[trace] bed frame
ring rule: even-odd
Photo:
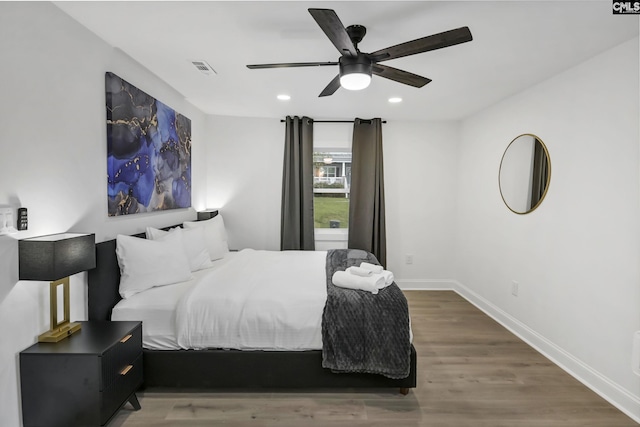
[[[322,367],[322,351],[249,351],[216,349],[200,350],[143,350],[144,388],[175,390],[257,389],[376,388],[399,388],[401,393],[407,394],[410,388],[416,388],[416,351],[412,344],[409,377],[402,379],[391,379],[381,375],[336,373]],[[88,320],[110,320],[112,309],[121,298],[118,291],[120,274],[115,251],[116,240],[111,240],[96,244],[96,268],[89,271],[88,290]],[[143,233],[134,236],[145,238]]]

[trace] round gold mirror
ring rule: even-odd
[[[523,134],[511,141],[504,153],[501,162],[499,172],[499,187],[503,201],[510,210],[518,214],[526,214],[531,212],[539,206],[545,197],[550,183],[551,167],[548,150],[543,142],[536,136],[532,134]]]

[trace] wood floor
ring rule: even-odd
[[[229,426],[235,427],[300,426],[325,426],[332,427],[363,426],[389,427],[448,426],[456,427],[585,426],[619,427],[639,425],[452,291],[406,291],[412,320],[413,340],[418,356],[418,385],[406,397],[389,390],[355,390],[268,392],[171,393],[143,392],[138,394],[142,408],[138,413],[127,404],[108,427]]]

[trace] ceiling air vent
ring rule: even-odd
[[[215,71],[206,61],[202,60],[195,60],[190,62],[201,72],[206,75],[212,75],[217,73]]]

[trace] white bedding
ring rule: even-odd
[[[155,287],[119,301],[112,311],[111,320],[134,320],[143,322],[143,348],[158,350],[175,350],[180,348],[177,343],[175,332],[175,313],[177,304],[181,297],[204,275],[219,268],[235,256],[237,252],[228,252],[224,259],[214,261],[211,268],[194,272],[192,280],[165,286]]]
[[[215,261],[213,267],[195,272],[192,280],[177,284],[153,288],[120,301],[113,309],[112,320],[139,320],[143,322],[143,346],[150,349],[171,350],[182,348],[230,348],[248,350],[316,350],[322,348],[321,329],[322,314],[326,300],[326,278],[325,267],[326,251],[260,251],[246,249],[239,252],[228,253],[223,260]]]
[[[155,287],[121,300],[112,310],[112,320],[137,320],[143,322],[143,346],[148,349],[165,350],[213,348],[229,348],[245,350],[322,350],[322,315],[327,297],[325,264],[327,251],[260,251],[246,249],[239,252],[228,252],[222,260],[213,261],[213,267],[194,272],[191,280],[177,284]]]
[[[176,336],[178,345],[182,348],[206,348],[211,347],[250,350],[309,350],[322,348],[321,328],[322,314],[326,300],[325,251],[260,251],[245,249],[237,254],[227,263],[202,277],[183,295],[176,308]]]

